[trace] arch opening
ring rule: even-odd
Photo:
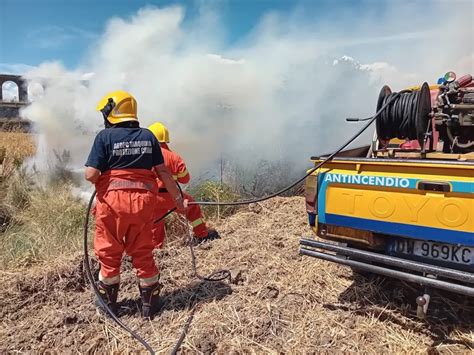
[[[42,97],[44,93],[44,88],[43,84],[37,81],[33,81],[28,83],[27,91],[28,93],[28,98],[29,102],[31,102],[38,98]]]
[[[9,80],[2,82],[1,90],[2,94],[0,99],[4,102],[19,102],[20,90],[18,85],[16,82]]]

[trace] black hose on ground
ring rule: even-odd
[[[364,132],[380,115],[399,95],[410,91],[406,90],[391,95],[389,99],[385,101],[381,108],[368,121],[355,135],[329,156],[307,172],[304,176],[288,186],[272,194],[260,198],[231,202],[194,201],[188,205],[204,205],[227,206],[233,206],[242,205],[260,202],[276,197],[296,186],[304,180],[315,171],[334,158],[340,152],[350,144]],[[89,217],[96,192],[95,190],[90,199],[87,210],[84,226],[84,267],[88,278],[95,294],[98,300],[109,315],[117,324],[145,347],[151,354],[156,354],[149,344],[134,331],[127,326],[118,318],[101,298],[91,270],[88,249],[88,233]],[[231,277],[230,272],[226,270],[217,271],[207,277],[203,277],[197,273],[196,260],[192,243],[192,238],[190,235],[189,242],[194,276],[203,281],[220,281]],[[194,307],[183,329],[183,331],[177,343],[173,349],[171,354],[176,354],[184,339],[194,315],[196,307]],[[156,224],[176,209],[172,209],[155,221]],[[220,273],[224,275],[217,278],[212,277]]]
[[[203,276],[198,273],[196,263],[196,258],[194,250],[193,243],[194,239],[190,232],[188,227],[188,245],[190,249],[191,260],[192,264],[193,276],[197,278],[202,281],[215,282],[222,281],[227,279],[231,282],[231,272],[228,270],[219,270],[214,272],[207,276]],[[167,212],[162,216],[153,223],[157,223],[170,214],[178,208],[175,207]],[[180,185],[176,180],[176,184],[179,190],[181,197],[184,198],[184,194]],[[215,276],[220,275],[222,276]]]
[[[216,271],[207,276],[202,276],[198,273],[196,263],[196,258],[193,245],[193,237],[189,228],[188,229],[188,243],[190,250],[191,259],[193,272],[193,276],[204,282],[217,282],[222,281],[228,279],[229,282],[231,282],[231,274],[230,270],[225,269]],[[199,305],[195,305],[192,309],[185,324],[178,340],[172,350],[170,355],[176,355],[180,348],[185,338],[190,326],[195,313]],[[182,196],[182,190],[177,182],[179,188]]]

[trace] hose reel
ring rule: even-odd
[[[376,126],[377,136],[382,146],[386,146],[390,140],[394,138],[410,140],[418,140],[420,147],[425,147],[426,139],[431,135],[432,127],[431,123],[432,113],[430,90],[426,81],[419,90],[414,90],[397,93],[392,93],[390,87],[386,85],[381,89],[377,103],[377,111],[395,95],[399,95],[396,99],[392,100],[387,109],[382,112],[379,119],[376,122]]]

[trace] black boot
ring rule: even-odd
[[[156,311],[158,306],[159,296],[161,288],[161,284],[158,282],[153,285],[149,286],[139,286],[141,296],[142,300],[142,316],[147,319],[151,318]]]
[[[101,298],[108,306],[114,314],[117,314],[117,298],[118,296],[119,284],[107,285],[101,281],[97,281],[97,286]],[[107,313],[106,309],[102,305],[100,301],[96,299],[95,303],[98,308],[105,313]]]
[[[214,229],[209,229],[208,233],[206,236],[202,237],[193,236],[193,238],[191,242],[193,246],[196,246],[204,242],[204,243],[210,241],[221,238],[218,232]]]

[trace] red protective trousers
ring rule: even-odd
[[[199,205],[192,205],[187,208],[186,217],[193,228],[194,235],[198,238],[205,238],[208,234],[208,229],[204,221],[202,213]],[[155,211],[155,219],[159,218],[175,207],[174,201],[172,197],[169,193],[165,192],[166,193],[158,193],[157,204],[158,207]],[[166,234],[165,231],[165,224],[163,218],[159,223],[155,223],[153,229],[153,241],[155,248],[162,248]],[[194,200],[191,195],[184,192],[183,194],[184,198],[189,200],[189,202],[193,202]]]
[[[152,255],[153,247],[152,237],[153,219],[155,215],[157,186],[156,177],[151,171],[143,169],[126,169],[124,170],[113,170],[101,175],[96,186],[97,192],[95,213],[96,217],[96,229],[94,243],[95,253],[101,266],[100,272],[103,279],[110,279],[120,275],[120,268],[124,251],[131,257],[133,266],[136,270],[137,276],[142,279],[156,278],[159,272]]]
[[[185,163],[181,156],[170,149],[165,143],[160,143],[165,165],[171,173],[173,178],[179,183],[186,184],[191,180]],[[193,227],[194,235],[202,238],[208,236],[208,230],[204,221],[200,207],[197,205],[192,205],[187,208],[186,218]],[[155,220],[161,217],[175,207],[174,198],[167,192],[159,192],[157,200],[157,208],[155,211]],[[165,227],[164,220],[161,221],[153,226],[153,242],[156,248],[162,248],[165,237]],[[163,182],[158,179],[157,183],[160,190],[166,190]],[[188,194],[183,193],[183,197],[191,202],[195,200]]]

